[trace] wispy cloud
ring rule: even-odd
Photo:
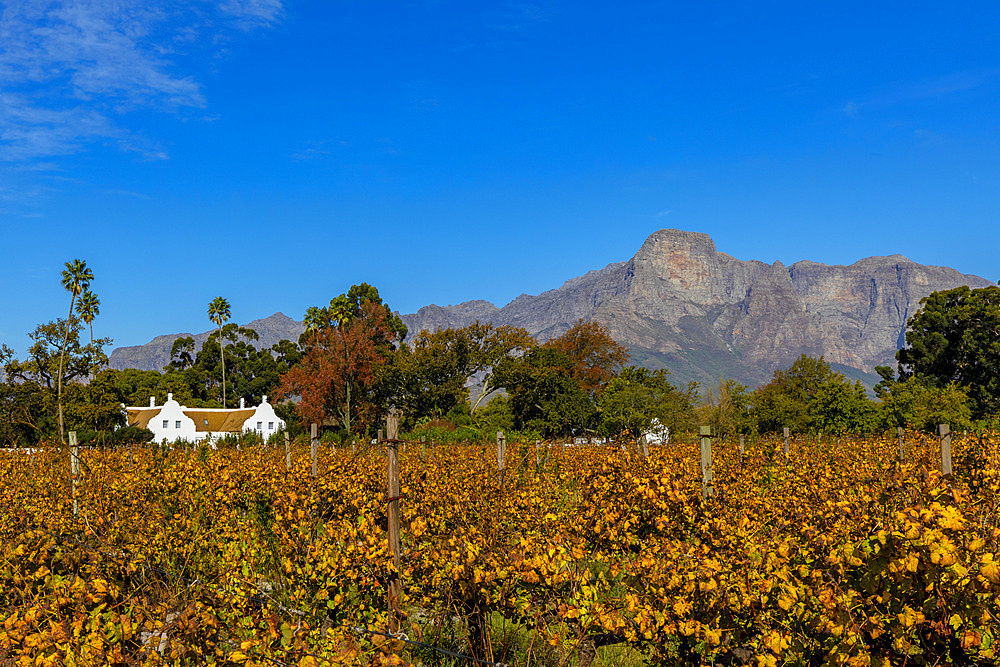
[[[973,70],[959,72],[915,82],[898,83],[853,100],[847,101],[842,108],[843,114],[856,119],[862,111],[878,110],[940,98],[972,90],[985,84],[997,74],[997,70]]]
[[[221,5],[221,9],[224,13],[237,19],[245,26],[264,25],[270,25],[279,20],[283,11],[282,0],[228,0]]]
[[[229,32],[270,25],[281,17],[281,0],[229,0],[220,4],[197,0],[179,3],[165,0],[16,0],[4,4],[0,14],[0,160],[18,162],[35,161],[76,152],[93,143],[108,143],[153,160],[167,157],[157,142],[127,128],[126,114],[140,109],[176,114],[208,105],[201,86],[192,74],[183,71],[183,59],[206,44],[216,44]]]
[[[343,140],[310,140],[304,142],[302,146],[290,154],[290,158],[300,161],[314,160],[324,158],[333,154],[335,149],[351,146],[350,142]]]

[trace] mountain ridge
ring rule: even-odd
[[[562,286],[533,295],[522,294],[501,307],[481,299],[445,306],[430,304],[402,317],[412,337],[420,330],[464,326],[478,320],[499,325],[521,326],[540,339],[560,335],[580,319],[601,321],[616,339],[631,350],[634,363],[671,370],[674,381],[712,383],[725,376],[754,386],[767,381],[775,368],[787,368],[800,354],[821,355],[839,370],[872,383],[874,366],[894,363],[894,353],[902,343],[906,322],[930,292],[965,285],[975,288],[990,285],[990,281],[945,267],[918,264],[900,254],[866,257],[848,265],[829,265],[803,259],[790,265],[738,259],[718,250],[708,234],[665,229],[652,233],[630,260],[612,263],[563,282]],[[162,366],[169,362],[169,349],[177,335],[157,337],[147,345],[113,350],[110,366],[119,368],[138,363],[146,356]],[[262,327],[260,346],[269,347],[281,337],[296,340],[303,324],[278,313],[243,326]],[[207,339],[210,331],[195,336],[196,341]]]

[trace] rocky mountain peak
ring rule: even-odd
[[[989,281],[944,267],[920,265],[899,254],[861,259],[850,265],[830,265],[804,260],[786,267],[782,262],[741,261],[721,251],[707,234],[665,228],[650,235],[632,258],[568,280],[561,286],[538,295],[523,294],[501,308],[485,300],[475,300],[448,306],[429,305],[402,317],[411,337],[422,329],[457,327],[479,321],[523,327],[541,339],[561,334],[580,319],[600,321],[631,352],[634,364],[669,368],[676,383],[692,380],[712,385],[723,377],[754,385],[767,381],[776,368],[786,368],[801,354],[820,355],[851,376],[875,382],[874,366],[893,363],[909,317],[918,309],[920,300],[932,292],[964,285],[975,288],[990,285]],[[111,358],[112,367],[162,368],[169,360],[169,348],[177,335],[159,337],[145,346],[115,349]],[[261,335],[260,346],[268,347],[281,338],[297,340],[303,324],[278,313],[247,324]],[[208,337],[207,331],[194,337],[198,342]]]

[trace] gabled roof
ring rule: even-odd
[[[244,422],[256,413],[256,408],[232,409],[208,408],[183,408],[182,413],[194,421],[195,428],[197,432],[236,433],[241,432]],[[146,428],[151,420],[162,411],[163,406],[157,406],[152,408],[128,407],[126,410],[129,426],[136,426],[140,428]]]
[[[196,431],[213,432],[241,432],[244,422],[255,414],[255,409],[212,410],[186,409],[182,412],[194,421]]]
[[[127,408],[128,426],[134,426],[140,428],[146,428],[150,420],[154,416],[160,412],[161,407],[142,409],[134,408]]]

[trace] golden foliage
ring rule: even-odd
[[[733,443],[714,443],[714,497],[702,500],[695,442],[655,447],[649,460],[614,447],[550,447],[539,466],[530,445],[499,475],[489,448],[440,446],[422,461],[419,446],[402,455],[403,630],[427,644],[435,627],[457,617],[464,633],[462,651],[487,659],[514,661],[492,631],[498,617],[515,624],[533,637],[521,661],[555,654],[585,664],[588,646],[624,642],[657,664],[736,662],[839,665],[991,664],[998,634],[1000,442],[996,437],[956,439],[954,479],[936,472],[937,443],[907,438],[908,463],[898,463],[896,438],[794,443],[788,459],[774,441],[749,443],[743,461]],[[388,626],[386,588],[393,571],[387,545],[384,453],[322,453],[319,480],[311,479],[308,456],[298,452],[292,470],[285,470],[284,453],[268,449],[200,451],[148,449],[84,452],[78,518],[73,518],[67,456],[55,448],[30,454],[0,453],[5,502],[0,507],[0,665],[266,664],[265,657],[289,664],[405,664],[417,648],[381,634]]]

